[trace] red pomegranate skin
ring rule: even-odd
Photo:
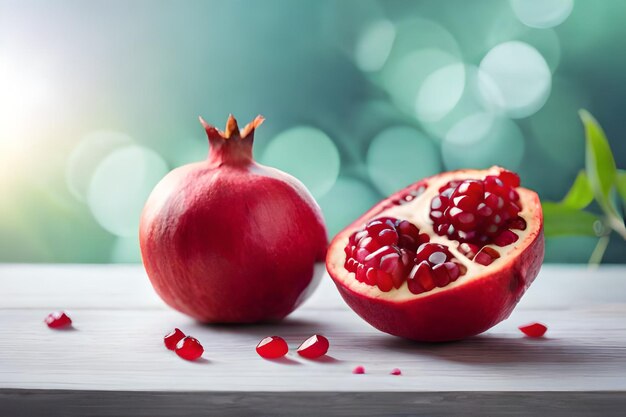
[[[211,323],[250,323],[283,319],[308,296],[307,288],[313,288],[314,264],[324,260],[327,247],[326,231],[320,210],[313,198],[297,179],[276,169],[257,164],[252,158],[252,145],[254,130],[264,119],[259,118],[242,130],[240,139],[236,121],[231,117],[224,133],[203,122],[211,144],[208,160],[174,169],[155,187],[145,206],[140,223],[140,243],[145,269],[158,295],[170,306],[202,322]]]
[[[508,259],[489,275],[423,298],[398,302],[365,296],[354,291],[336,281],[336,285],[343,299],[357,314],[374,327],[384,332],[397,336],[423,342],[436,342],[460,340],[482,333],[508,317],[538,273],[542,263],[544,252],[543,227],[533,233],[529,234],[522,244],[528,246],[519,256]],[[331,278],[343,274],[343,264],[332,260],[333,254],[341,254],[343,250],[342,244],[349,235],[369,220],[390,207],[391,201],[402,198],[406,194],[406,190],[401,190],[376,205],[335,237],[330,245],[327,266]],[[537,206],[538,220],[543,224],[539,198],[535,193],[529,190],[523,190],[526,199],[523,204]],[[427,185],[429,178],[410,186],[416,189]]]

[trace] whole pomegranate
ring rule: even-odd
[[[445,341],[462,339],[483,332],[508,317],[515,306],[538,273],[544,257],[543,220],[540,202],[536,193],[521,187],[518,175],[499,167],[493,167],[487,170],[468,170],[443,173],[415,183],[379,203],[334,238],[327,255],[327,269],[344,299],[354,311],[373,326],[387,333],[420,341]]]
[[[314,264],[324,259],[327,247],[326,231],[320,209],[304,185],[293,177],[276,169],[260,165],[253,160],[252,152],[254,131],[265,120],[260,116],[240,131],[232,114],[223,133],[200,118],[208,136],[211,148],[207,160],[183,166],[172,171],[155,187],[144,208],[140,224],[140,244],[144,266],[155,290],[165,302],[174,308],[200,321],[210,323],[246,323],[282,319],[299,305],[313,288]]]

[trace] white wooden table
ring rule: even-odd
[[[552,415],[557,416],[626,415],[626,268],[617,266],[591,270],[582,267],[544,266],[540,276],[510,318],[483,335],[461,342],[442,344],[418,344],[383,334],[370,327],[344,305],[327,275],[313,297],[282,324],[253,326],[204,326],[164,306],[152,290],[141,266],[0,265],[0,416],[164,416],[229,415],[306,416],[337,415],[343,416],[476,415]],[[329,357],[316,361],[305,360],[290,352],[284,360],[269,361],[259,358],[253,349],[264,335],[283,335],[292,349],[313,333],[325,334],[331,342]],[[163,348],[162,336],[175,326],[198,338],[205,347],[204,359],[191,364]],[[74,321],[74,331],[52,331],[42,321],[50,310],[66,309]],[[524,339],[516,326],[538,320],[550,326],[546,339]],[[364,376],[350,373],[357,364],[366,367]],[[402,376],[388,375],[396,367],[402,369]]]

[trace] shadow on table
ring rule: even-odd
[[[597,357],[609,354],[610,347],[594,346],[586,344],[576,344],[576,340],[565,340],[549,338],[531,339],[522,337],[518,338],[507,338],[485,335],[481,335],[463,341],[440,343],[419,343],[404,339],[392,337],[377,338],[372,340],[370,346],[402,353],[412,353],[416,355],[429,356],[448,361],[470,364],[540,363],[581,363],[597,361]]]
[[[302,341],[314,334],[323,334],[328,326],[321,322],[292,318],[287,318],[281,321],[253,324],[205,324],[196,321],[194,325],[201,329],[207,329],[217,333],[231,334],[244,334],[261,338],[268,336],[275,335],[292,338],[302,338]]]

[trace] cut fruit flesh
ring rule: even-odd
[[[436,233],[430,214],[430,205],[442,188],[452,181],[475,179],[481,180],[488,176],[508,175],[508,171],[495,167],[488,170],[469,170],[446,173],[423,180],[393,195],[377,205],[335,237],[328,252],[327,267],[342,296],[355,311],[374,326],[389,333],[418,340],[453,340],[480,333],[508,316],[521,296],[537,274],[543,258],[542,214],[538,196],[532,191],[519,187],[514,190],[519,196],[519,218],[515,217],[485,245],[459,241]],[[367,225],[379,218],[407,221],[428,237],[431,244],[444,245],[452,256],[451,262],[459,267],[457,278],[425,286],[422,293],[412,288],[410,274],[417,276],[420,262],[407,266],[408,271],[403,279],[382,287],[376,282],[368,279],[368,271],[356,255],[350,262],[350,241]],[[398,259],[403,245],[397,245],[391,256]],[[395,323],[389,312],[397,314],[397,321],[406,323]]]

